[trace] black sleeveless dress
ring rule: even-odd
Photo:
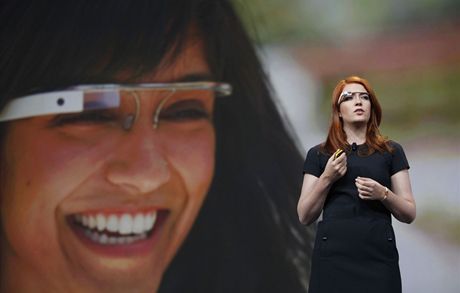
[[[391,214],[380,201],[360,199],[355,184],[355,178],[359,176],[371,178],[391,189],[391,176],[404,169],[410,169],[402,147],[394,141],[389,143],[394,149],[392,153],[382,153],[376,152],[365,157],[366,145],[359,145],[353,150],[347,150],[347,173],[332,185],[325,202],[323,212],[323,219],[318,224],[312,260],[312,264],[309,293],[371,293],[396,293],[401,292],[401,279],[398,261],[399,257],[396,245],[394,232],[391,223]],[[304,165],[304,172],[319,177],[323,172],[330,155],[323,153],[318,145],[309,150]]]

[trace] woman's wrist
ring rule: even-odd
[[[380,201],[383,202],[387,199],[389,193],[389,189],[387,187],[383,187],[385,188],[383,195],[383,196]]]
[[[333,183],[334,181],[331,175],[327,174],[326,173],[325,171],[319,178],[319,179],[322,183],[323,184],[327,187],[330,187]]]

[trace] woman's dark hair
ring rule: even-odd
[[[0,86],[1,90],[0,109],[11,98],[39,90],[61,88],[78,84],[119,82],[119,72],[130,72],[129,79],[135,80],[153,69],[160,70],[165,58],[169,57],[174,60],[191,31],[196,32],[204,42],[205,54],[215,80],[232,83],[234,91],[232,97],[216,101],[215,122],[217,138],[216,170],[212,186],[197,220],[183,245],[164,276],[159,292],[305,292],[309,275],[308,271],[312,241],[312,230],[299,224],[296,211],[303,159],[283,123],[272,99],[266,76],[247,35],[228,0],[154,0],[136,1],[114,0],[108,2],[86,1],[2,1],[0,15]]]

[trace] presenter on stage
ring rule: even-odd
[[[389,293],[401,292],[401,281],[395,237],[391,222],[392,215],[401,222],[410,223],[416,218],[416,208],[409,177],[409,165],[401,145],[382,136],[379,131],[382,114],[382,110],[375,93],[368,81],[360,77],[352,76],[339,82],[333,91],[332,100],[332,115],[328,135],[325,142],[311,148],[308,152],[304,165],[304,179],[298,206],[299,219],[304,224],[311,224],[322,214],[322,219],[318,224],[313,254],[309,293],[360,292]]]

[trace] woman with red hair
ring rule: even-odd
[[[356,76],[351,76],[339,82],[333,91],[332,100],[332,118],[326,142],[311,148],[308,152],[304,165],[304,179],[298,206],[299,219],[304,224],[311,224],[322,214],[322,221],[319,222],[313,254],[309,293],[328,292],[382,292],[394,293],[401,292],[401,280],[398,262],[399,258],[391,221],[391,215],[401,222],[410,223],[415,219],[416,210],[408,173],[409,165],[403,150],[398,143],[388,140],[381,135],[378,128],[382,117],[382,110],[374,91],[367,80]]]

